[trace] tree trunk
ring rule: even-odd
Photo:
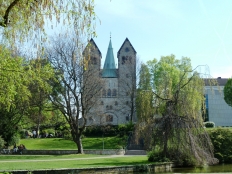
[[[82,143],[81,136],[77,136],[76,143],[78,150],[78,154],[83,154],[84,153]]]

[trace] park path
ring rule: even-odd
[[[7,163],[24,162],[22,163],[29,162],[39,162],[54,161],[65,161],[80,160],[86,160],[97,159],[112,158],[124,157],[128,157],[135,156],[133,157],[139,156],[143,156],[141,155],[108,155],[110,156],[94,157],[78,158],[70,158],[54,159],[40,159],[36,160],[32,159],[24,160],[25,159],[21,160],[23,159],[14,160],[16,159],[12,160],[0,160],[1,163]]]

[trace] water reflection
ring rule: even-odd
[[[166,173],[164,174],[171,173],[169,174],[174,173],[189,173],[187,174],[194,173],[229,173],[227,172],[232,173],[232,164],[221,164],[223,165],[207,166],[199,168],[174,168],[173,167],[172,172],[160,172],[161,173]],[[153,174],[153,172],[151,173],[137,173],[140,174]],[[159,172],[155,172],[158,173],[159,173]]]
[[[232,172],[232,164],[221,164],[223,165],[207,166],[199,168],[173,168],[172,172],[175,173],[219,173]]]

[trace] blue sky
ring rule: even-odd
[[[117,52],[126,38],[127,37],[137,51],[137,55],[143,63],[154,58],[160,59],[161,56],[165,56],[173,54],[179,59],[183,56],[191,58],[193,68],[199,65],[208,65],[209,68],[202,68],[198,70],[203,73],[209,69],[211,77],[218,77],[227,78],[232,76],[232,9],[232,0],[150,0],[95,0],[96,7],[95,10],[98,17],[96,31],[98,36],[94,39],[102,53],[102,60],[104,61],[111,33],[111,38],[114,51],[114,55],[117,63]]]

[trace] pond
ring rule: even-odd
[[[172,172],[165,172],[168,173],[228,173],[228,172],[232,173],[232,164],[222,164],[220,165],[211,166],[207,166],[200,168],[174,168],[173,167]],[[163,173],[165,173],[164,171]]]

